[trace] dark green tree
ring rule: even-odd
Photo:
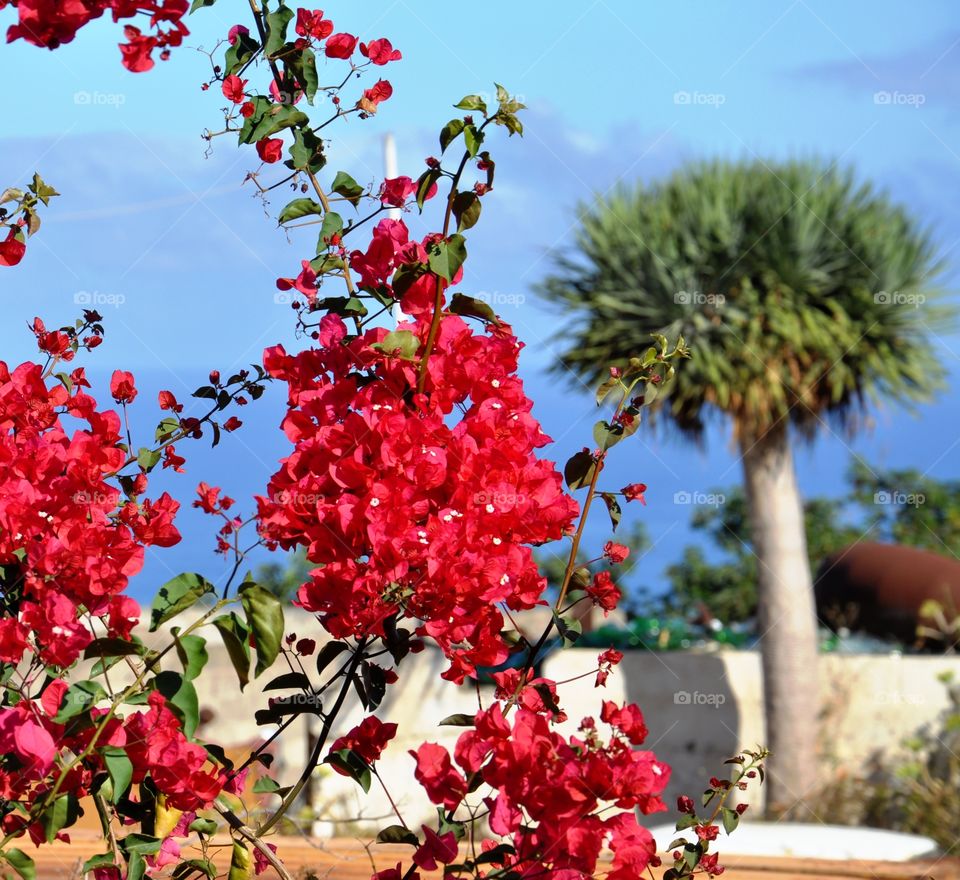
[[[688,339],[692,356],[657,400],[662,413],[686,435],[699,439],[712,415],[728,418],[739,446],[758,573],[768,745],[773,753],[767,802],[779,813],[801,803],[815,784],[818,701],[816,678],[816,622],[802,511],[791,450],[791,433],[809,438],[827,421],[852,429],[871,397],[891,402],[927,398],[945,371],[932,349],[931,333],[950,313],[935,303],[935,278],[940,268],[930,236],[900,207],[851,174],[819,161],[772,162],[710,162],[685,168],[663,181],[615,192],[581,207],[574,245],[558,254],[554,271],[540,284],[540,293],[563,308],[571,320],[562,333],[567,348],[557,367],[597,381],[608,368],[644,351],[653,332]]]

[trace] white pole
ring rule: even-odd
[[[387,133],[384,138],[383,146],[384,150],[384,167],[386,180],[398,177],[398,169],[396,145],[393,133]],[[395,325],[407,319],[401,310],[399,304],[393,304],[391,312]],[[402,216],[402,210],[398,208],[391,208],[388,212],[388,218],[398,221]]]

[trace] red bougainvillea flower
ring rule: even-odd
[[[648,487],[642,483],[636,483],[624,487],[621,491],[627,502],[638,500],[644,505],[646,504],[644,495]]]
[[[416,183],[410,178],[402,175],[401,177],[385,180],[380,192],[380,199],[383,204],[390,205],[396,207],[402,207],[405,203],[406,199],[416,191],[417,187]]]
[[[595,605],[601,607],[607,614],[616,608],[621,598],[621,592],[613,582],[610,573],[606,571],[599,571],[594,577],[590,585],[586,586],[586,592]]]
[[[375,40],[368,43],[360,43],[360,51],[363,56],[368,58],[373,64],[381,66],[393,61],[402,60],[402,53],[398,50],[394,49],[389,39],[384,38]]]
[[[128,371],[115,370],[112,376],[110,386],[111,394],[113,398],[117,403],[128,404],[134,401],[138,393],[134,384],[134,376]]]
[[[358,42],[358,37],[345,33],[337,33],[328,38],[325,45],[325,53],[328,58],[349,59],[355,50]]]
[[[232,74],[225,78],[222,84],[222,91],[224,96],[235,104],[241,104],[245,102],[246,98],[244,91],[248,81]]]
[[[598,670],[595,682],[595,687],[605,686],[613,667],[617,666],[622,661],[623,657],[622,652],[611,648],[601,653],[598,658]]]
[[[269,138],[258,141],[256,145],[257,152],[263,162],[270,163],[276,163],[282,158],[283,150],[283,141],[278,138]]]
[[[132,72],[144,72],[153,68],[155,63],[151,56],[152,51],[158,44],[158,39],[150,35],[143,34],[136,26],[126,25],[124,29],[124,36],[127,42],[120,45],[123,66]]]
[[[397,723],[384,723],[375,716],[369,716],[343,736],[334,741],[329,750],[333,753],[346,749],[354,751],[368,764],[372,765],[377,761],[389,742],[397,735]],[[344,771],[334,765],[338,772],[347,775]]]
[[[238,24],[231,27],[228,33],[228,41],[230,45],[234,45],[240,35],[249,35],[249,30],[246,26]]]
[[[6,238],[0,242],[0,266],[9,267],[17,265],[22,259],[26,250],[26,246],[22,238],[22,233],[18,233],[18,230],[11,228]]]
[[[297,12],[295,29],[297,34],[303,37],[311,37],[318,40],[322,40],[328,37],[333,31],[333,22],[323,18],[323,10],[317,10],[309,11],[303,8],[298,8]]]
[[[476,776],[495,790],[485,801],[491,833],[512,842],[516,855],[504,856],[504,868],[515,866],[528,876],[594,877],[604,841],[614,854],[610,876],[623,880],[642,875],[648,865],[656,865],[656,848],[651,834],[639,825],[634,810],[647,814],[666,809],[660,797],[669,779],[669,769],[650,752],[636,749],[646,732],[639,710],[634,706],[604,708],[612,726],[610,739],[601,739],[593,722],[586,718],[580,727],[583,737],[565,738],[553,729],[546,714],[521,707],[506,718],[499,702],[474,716],[474,727],[462,734],[455,745],[454,764],[445,748],[426,743],[413,753],[417,761],[416,776],[433,802],[449,810],[457,806],[470,780]],[[424,866],[437,842],[427,837],[423,863],[414,856],[414,863]],[[489,839],[482,844],[486,852],[497,844]]]
[[[278,289],[284,291],[294,289],[303,294],[311,303],[316,298],[317,288],[317,277],[308,260],[303,260],[300,274],[295,278],[283,278],[277,279],[276,284]]]
[[[381,79],[372,87],[364,91],[362,96],[357,105],[364,113],[375,114],[380,103],[389,99],[393,93],[392,85],[386,80]]]
[[[630,553],[629,548],[625,546],[612,541],[608,541],[603,548],[603,554],[606,559],[613,564],[620,564],[626,560]]]

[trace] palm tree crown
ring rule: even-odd
[[[563,336],[570,343],[562,364],[582,375],[596,380],[610,363],[618,363],[644,349],[652,332],[688,339],[693,357],[679,372],[663,405],[682,431],[699,436],[711,407],[733,417],[736,432],[758,436],[785,417],[807,434],[825,417],[848,421],[869,398],[921,400],[942,380],[943,370],[931,348],[930,337],[953,313],[938,302],[934,283],[941,267],[930,238],[901,208],[848,172],[814,160],[779,163],[716,161],[685,168],[664,181],[615,192],[579,209],[580,225],[573,251],[558,256],[555,271],[539,286],[540,294],[564,307],[575,319]]]

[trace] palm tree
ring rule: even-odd
[[[712,414],[728,416],[740,451],[757,568],[768,744],[773,753],[767,799],[771,811],[796,815],[816,784],[817,692],[816,675],[817,631],[803,520],[788,431],[807,439],[829,422],[852,430],[870,401],[912,401],[928,397],[945,373],[931,346],[932,327],[942,327],[955,312],[937,302],[932,282],[942,268],[928,234],[902,209],[846,171],[813,160],[780,163],[718,161],[686,167],[662,182],[617,191],[579,209],[580,226],[572,249],[557,254],[555,268],[538,289],[572,316],[562,336],[568,346],[557,371],[571,370],[593,381],[648,346],[651,332],[688,339],[692,354],[655,406],[685,435],[699,440]]]

